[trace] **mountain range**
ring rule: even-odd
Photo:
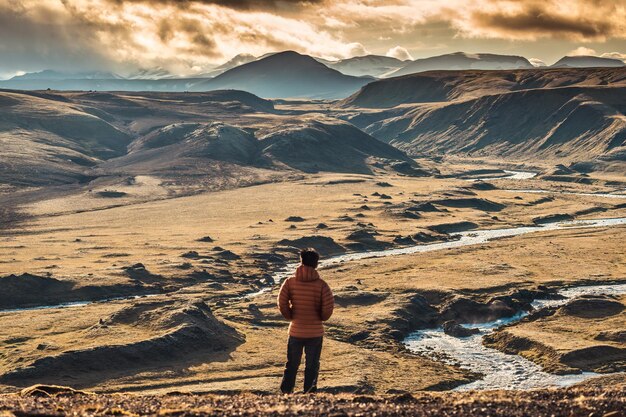
[[[64,72],[48,70],[20,75],[0,82],[0,88],[30,90],[44,90],[49,88],[53,90],[146,91],[180,92],[187,91],[205,91],[219,89],[233,89],[244,90],[266,98],[307,98],[330,99],[345,98],[376,78],[389,78],[428,71],[475,70],[498,70],[531,69],[535,68],[525,57],[490,54],[469,54],[461,52],[411,61],[403,61],[390,57],[370,55],[334,61],[316,58],[290,51],[286,51],[257,57],[247,54],[238,55],[229,61],[207,72],[190,77],[180,78],[161,68],[139,70],[125,77],[115,73],[104,71],[82,72]],[[626,65],[621,60],[595,57],[576,56],[562,58],[550,68],[611,67],[622,67]]]

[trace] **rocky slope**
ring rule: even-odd
[[[512,417],[534,415],[550,415],[556,417],[588,416],[620,417],[626,404],[622,390],[615,388],[610,390],[578,389],[532,391],[528,392],[502,391],[479,393],[448,393],[444,395],[423,393],[414,395],[402,394],[381,396],[351,395],[303,395],[285,396],[271,395],[259,396],[250,394],[232,395],[179,394],[155,396],[138,396],[126,394],[96,395],[61,387],[35,386],[23,391],[21,395],[0,395],[0,405],[5,416],[66,415],[141,415],[178,416],[182,415],[205,416],[229,415],[248,416],[298,416],[305,415],[320,416],[324,415],[359,416],[367,415],[388,416],[500,416]]]
[[[516,92],[489,95],[479,98],[442,104],[420,105],[408,110],[402,115],[373,123],[365,128],[372,135],[412,154],[428,153],[433,154],[456,153],[454,154],[505,156],[520,159],[528,159],[543,156],[572,161],[616,153],[626,146],[626,106],[622,99],[626,91],[626,87],[577,87],[524,90]]]

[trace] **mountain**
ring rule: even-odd
[[[555,88],[532,89],[494,94],[468,100],[438,103],[425,103],[405,109],[403,114],[397,114],[374,122],[365,127],[366,132],[411,154],[457,154],[479,156],[509,157],[517,160],[558,159],[565,161],[579,161],[605,156],[614,158],[626,155],[626,105],[623,99],[626,93],[626,85],[608,86],[578,86]]]
[[[626,84],[626,72],[621,69],[611,68],[592,68],[588,69],[565,68],[561,69],[543,69],[498,71],[494,70],[488,71],[433,71],[380,80],[367,84],[356,93],[339,103],[346,107],[385,108],[410,103],[442,102],[480,97],[486,95],[526,89],[551,88],[578,85],[603,85]]]
[[[532,64],[525,58],[521,56],[515,56],[491,54],[470,54],[462,52],[455,53],[415,60],[408,63],[401,68],[388,74],[387,77],[393,77],[427,71],[438,70],[467,70],[471,69],[490,70],[521,69],[527,69],[534,68]]]
[[[597,57],[595,56],[565,56],[550,67],[557,68],[569,68],[567,67],[578,68],[603,67],[622,67],[626,66],[626,63],[618,59]]]
[[[80,80],[107,79],[121,79],[125,78],[113,72],[101,71],[69,72],[66,72],[51,70],[43,70],[43,71],[27,73],[22,75],[15,76],[9,79],[13,81],[28,80],[64,80],[73,79]]]
[[[194,85],[189,89],[196,91],[219,89],[234,89],[247,91],[256,95],[263,97],[300,98],[315,98],[334,99],[346,97],[371,80],[367,78],[362,78],[349,76],[327,67],[309,56],[289,51],[271,55],[253,62],[242,65],[227,71],[213,79],[203,81]]]
[[[406,64],[397,58],[374,55],[367,55],[365,56],[354,57],[337,61],[332,61],[317,59],[321,63],[344,74],[354,76],[364,76],[381,77],[390,72],[397,70]]]

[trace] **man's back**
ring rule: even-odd
[[[323,322],[329,319],[333,312],[334,302],[332,293],[327,283],[320,278],[316,269],[302,264],[296,271],[295,276],[288,279],[282,285],[279,296],[279,308],[282,314],[286,319],[291,320],[289,331],[290,336],[301,338],[321,337],[324,333]]]

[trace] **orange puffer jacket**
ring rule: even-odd
[[[315,268],[301,265],[297,268],[295,276],[285,280],[281,287],[278,298],[278,306],[281,313],[286,319],[291,321],[289,328],[289,336],[301,338],[311,338],[323,336],[324,332],[323,322],[331,317],[334,307],[334,298],[331,290],[327,283],[321,279]]]

